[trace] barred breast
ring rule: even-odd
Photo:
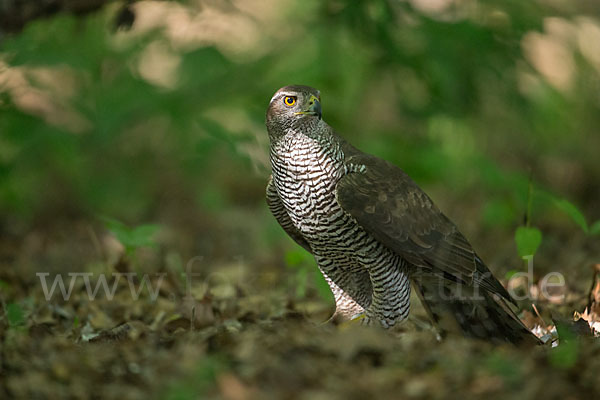
[[[376,305],[377,315],[372,316],[388,328],[408,315],[410,288],[403,261],[367,233],[352,216],[344,211],[336,200],[335,189],[337,182],[347,173],[341,148],[334,143],[321,143],[302,134],[286,136],[270,150],[274,185],[293,224],[310,244],[318,264],[326,279],[333,281],[332,289],[336,298],[337,312],[349,316],[360,313],[368,309],[373,300],[373,283],[387,292],[384,297],[396,300]],[[401,275],[402,284],[398,284]]]

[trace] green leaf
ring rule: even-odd
[[[556,367],[564,369],[568,369],[572,367],[576,364],[579,354],[579,345],[576,337],[565,324],[557,323],[556,326],[559,338],[559,345],[555,348],[553,348],[549,354],[549,359],[551,364]]]
[[[518,227],[515,233],[515,241],[517,246],[518,252],[521,257],[531,256],[535,254],[542,240],[542,234],[537,228],[531,227]]]
[[[160,228],[160,225],[152,224],[146,224],[131,228],[119,221],[108,217],[100,217],[104,222],[106,227],[117,239],[126,249],[131,250],[141,247],[155,247],[156,243],[154,239],[154,236]]]
[[[154,224],[146,224],[133,228],[130,234],[130,241],[129,245],[133,247],[155,247],[156,243],[154,239],[155,234],[160,230],[160,225]]]
[[[130,228],[118,220],[107,217],[99,217],[104,222],[106,229],[113,233],[118,240],[125,239],[129,234]]]
[[[6,307],[6,316],[10,327],[15,327],[23,325],[25,322],[25,317],[24,312],[21,306],[15,303],[9,303]]]
[[[592,224],[589,230],[589,233],[593,235],[595,235],[600,234],[600,220],[599,220]]]
[[[569,215],[574,222],[581,227],[584,232],[588,233],[589,231],[588,225],[584,216],[577,207],[565,199],[555,198],[554,203],[559,208],[568,215]]]

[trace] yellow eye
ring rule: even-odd
[[[293,106],[296,102],[296,98],[291,96],[285,96],[283,100],[285,105],[288,106]]]

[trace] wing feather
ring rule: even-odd
[[[513,302],[504,288],[493,276],[476,254],[470,244],[457,228],[436,206],[426,193],[422,191],[410,177],[399,168],[386,161],[361,152],[346,143],[344,150],[346,157],[346,165],[351,166],[350,170],[360,171],[362,164],[367,168],[361,172],[350,172],[338,182],[336,189],[337,200],[343,209],[354,217],[366,230],[387,247],[398,254],[415,267],[415,273],[431,274],[469,285],[476,284]]]

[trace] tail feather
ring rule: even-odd
[[[425,309],[443,336],[449,332],[459,333],[465,336],[495,342],[509,342],[517,344],[526,343],[539,343],[539,341],[524,325],[502,297],[481,287],[475,287],[434,277],[422,277],[413,280],[413,285],[422,302]]]

